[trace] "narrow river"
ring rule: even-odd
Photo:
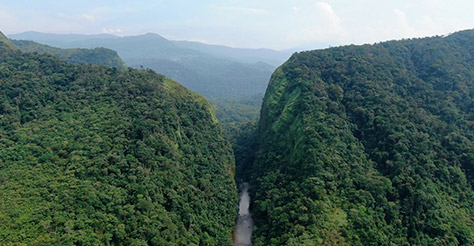
[[[251,240],[253,227],[253,221],[251,215],[249,211],[250,199],[248,192],[248,184],[244,182],[241,186],[239,208],[239,216],[237,220],[235,233],[234,238],[234,246],[252,246]]]

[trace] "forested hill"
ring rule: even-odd
[[[474,31],[470,30],[453,34],[449,36],[386,42],[370,45],[340,47],[294,54],[285,64],[274,72],[265,96],[259,126],[259,146],[251,180],[255,224],[254,245],[474,245]]]
[[[0,48],[8,49],[13,50],[15,50],[19,48],[13,44],[1,31],[0,34]]]
[[[224,137],[211,108],[204,98],[186,89],[176,82],[150,71],[128,69],[124,71],[106,66],[71,64],[52,56],[33,53],[23,53],[0,41],[0,244],[7,245],[231,245],[231,234],[235,220],[237,194],[233,178],[234,160],[230,145]]]
[[[120,57],[118,56],[117,52],[109,49],[103,48],[83,49],[79,48],[69,49],[62,49],[53,47],[46,45],[40,44],[32,41],[22,40],[13,40],[11,42],[25,52],[37,52],[43,54],[48,54],[56,56],[66,61],[74,63],[81,64],[87,63],[88,64],[105,65],[122,69],[126,69],[127,67]]]

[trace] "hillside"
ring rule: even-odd
[[[103,48],[85,49],[81,49],[77,48],[73,49],[62,49],[40,44],[32,41],[22,40],[14,40],[11,42],[25,52],[36,52],[42,54],[49,54],[60,58],[66,61],[78,64],[88,64],[105,65],[122,69],[126,69],[127,67],[125,64],[115,51],[108,49]]]
[[[348,46],[297,53],[274,72],[264,98],[258,133],[258,150],[250,177],[253,214],[255,222],[254,245],[474,245],[474,31],[470,30],[453,34],[449,36],[386,42],[373,45]]]
[[[224,137],[209,103],[201,96],[188,90],[176,82],[149,70],[143,71],[131,69],[123,70],[104,66],[71,64],[51,56],[14,50],[0,41],[0,129],[0,244],[7,245],[231,245],[231,234],[235,222],[237,191],[233,180],[234,160],[229,142]]]
[[[103,47],[115,50],[128,66],[136,68],[150,68],[155,71],[178,81],[191,90],[195,91],[209,98],[222,98],[251,96],[264,93],[273,70],[289,57],[289,53],[272,50],[260,49],[240,49],[194,42],[168,40],[157,34],[150,33],[136,36],[120,37],[109,35],[66,35],[29,32],[9,36],[9,38],[31,40],[44,44],[62,48],[90,48]]]
[[[0,34],[0,47],[3,48],[13,50],[15,50],[19,48],[13,44],[1,31]]]

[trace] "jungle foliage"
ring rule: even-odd
[[[217,118],[231,144],[234,153],[236,170],[235,173],[235,180],[240,183],[248,181],[251,170],[254,160],[257,147],[257,124],[259,117],[260,109],[262,102],[263,94],[257,94],[259,95],[241,97],[221,98],[213,98],[209,99],[215,110]]]
[[[131,69],[123,70],[105,66],[72,64],[49,55],[22,52],[0,42],[0,244],[7,245],[231,245],[231,235],[236,216],[237,190],[233,179],[234,163],[231,146],[224,136],[211,107],[204,98],[173,81],[150,70],[143,71]]]
[[[274,72],[264,99],[258,130],[258,150],[251,177],[252,210],[255,222],[254,245],[474,245],[474,30],[438,37],[385,42],[373,45],[347,46],[294,54],[285,64]]]

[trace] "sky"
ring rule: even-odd
[[[474,0],[349,0],[210,0],[21,0],[0,0],[0,30],[8,35],[29,31],[35,31],[53,33],[66,33],[89,34],[108,33],[121,36],[139,35],[150,32],[159,34],[171,40],[189,40],[245,48],[270,48],[274,49],[321,48],[340,45],[372,43],[388,40],[449,34],[456,31],[474,28]]]

